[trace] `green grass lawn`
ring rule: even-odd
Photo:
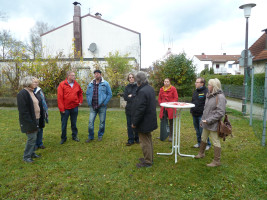
[[[159,129],[153,132],[154,152],[154,164],[152,168],[139,169],[135,166],[142,154],[139,145],[125,146],[127,140],[126,119],[124,111],[108,111],[105,134],[101,142],[95,141],[89,144],[85,143],[88,134],[87,130],[89,115],[89,109],[80,109],[77,123],[79,134],[80,142],[74,142],[71,138],[70,126],[68,126],[68,141],[60,146],[60,115],[57,109],[49,110],[49,117],[50,123],[44,128],[44,144],[47,148],[36,151],[43,156],[30,165],[23,162],[22,158],[26,140],[26,136],[20,132],[18,120],[18,109],[0,109],[0,199],[243,199],[267,199],[267,153],[266,148],[260,146],[260,141],[254,134],[252,129],[239,113],[233,112],[228,115],[232,124],[234,137],[222,142],[222,153],[221,158],[222,166],[215,168],[207,168],[205,164],[211,162],[213,155],[213,147],[208,151],[204,159],[197,160],[187,157],[178,157],[178,163],[174,163],[174,156],[158,156],[156,152],[171,152],[171,143],[159,141]],[[188,110],[182,112],[181,141],[181,153],[192,154],[197,154],[198,150],[191,147],[197,142],[190,114]],[[96,118],[95,135],[97,138],[98,117]]]

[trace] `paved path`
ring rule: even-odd
[[[231,99],[227,98],[227,107],[228,107],[235,110],[242,112],[242,100],[235,99],[229,98]],[[261,106],[253,104],[252,110],[253,112],[253,116],[257,116],[262,118],[263,116],[264,110],[263,106]],[[250,103],[247,103],[246,110],[247,115],[250,115]]]

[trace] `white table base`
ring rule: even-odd
[[[172,149],[171,153],[157,153],[157,155],[173,155],[174,152],[175,154],[175,163],[177,163],[177,153],[181,156],[188,157],[192,157],[192,158],[196,157],[193,155],[181,154],[180,151],[180,136],[181,118],[181,110],[183,109],[177,109],[173,108],[173,115],[175,116],[172,118],[177,120],[173,120],[173,134],[172,145]],[[175,110],[177,110],[176,114],[175,115]],[[178,121],[178,117],[179,119],[179,124]]]

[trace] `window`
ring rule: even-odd
[[[205,64],[204,67],[205,69],[209,69],[209,64]]]
[[[216,69],[219,69],[220,67],[220,65],[218,64],[216,64]]]
[[[232,68],[232,64],[228,64],[228,68]]]

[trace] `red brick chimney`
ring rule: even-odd
[[[81,21],[81,10],[79,5],[77,4],[78,5],[74,5],[74,11],[73,22],[73,26],[74,40],[75,50],[74,57],[77,58],[81,57],[82,55],[82,42]]]

